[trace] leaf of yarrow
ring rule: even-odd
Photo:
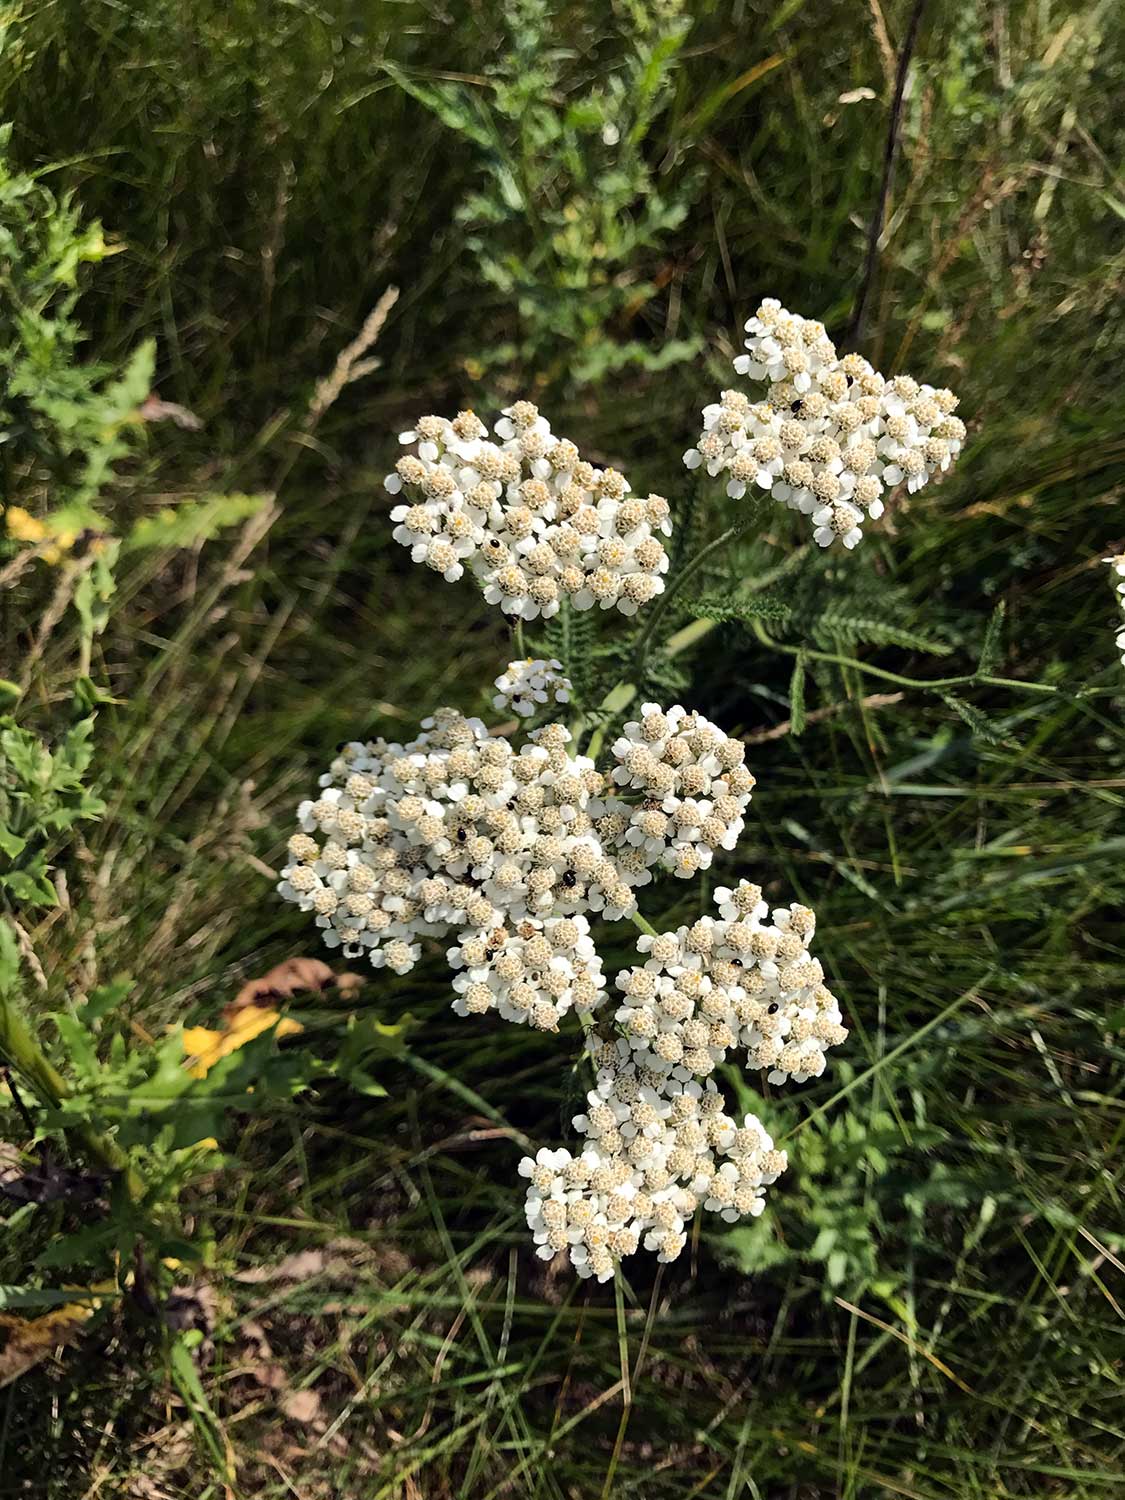
[[[763,620],[782,620],[790,614],[791,606],[778,593],[769,592],[740,598],[736,596],[706,596],[686,601],[683,607],[696,618],[713,620],[717,622]]]
[[[996,745],[1003,744],[1010,745],[1014,742],[1005,732],[974,705],[949,692],[942,692],[940,695],[945,703],[968,725],[974,738],[978,738],[987,744]]]
[[[889,619],[863,615],[855,615],[832,609],[821,612],[812,628],[813,637],[822,644],[833,646],[843,642],[849,644],[896,645],[903,648],[940,656],[949,655],[953,648],[950,644],[936,637],[926,635]]]
[[[994,608],[987,625],[982,645],[978,668],[979,674],[991,674],[1001,660],[1003,645],[1003,627],[1006,610],[1005,600],[1001,599]]]

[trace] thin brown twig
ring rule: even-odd
[[[36,560],[41,557],[57,544],[56,539],[49,536],[41,541],[24,549],[20,552],[0,570],[0,588],[7,588],[13,586],[26,569]]]
[[[305,429],[313,429],[324,414],[335,402],[346,385],[375,368],[376,362],[362,358],[379,337],[388,316],[399,296],[398,288],[390,285],[383,293],[365,321],[356,337],[339,355],[331,372],[317,384],[304,423]]]
[[[806,714],[806,724],[818,723],[854,707],[875,708],[892,705],[901,701],[904,695],[900,693],[871,694],[859,700],[830,704]],[[783,738],[791,732],[791,720],[785,720],[773,727],[739,736],[746,745],[757,745]]]
[[[854,347],[861,340],[877,268],[880,243],[896,165],[902,120],[905,86],[919,31],[926,0],[915,0],[899,57],[884,156],[882,177],[877,205],[870,224],[863,272],[859,291],[846,337],[847,343]]]
[[[887,87],[893,84],[896,67],[896,56],[890,39],[882,9],[879,0],[869,0],[869,5],[872,15],[873,29],[883,67]]]

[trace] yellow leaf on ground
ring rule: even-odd
[[[79,1304],[65,1304],[38,1318],[24,1319],[0,1312],[0,1387],[4,1387],[50,1356],[55,1349],[75,1342],[94,1310],[91,1306]]]
[[[222,1030],[214,1030],[202,1027],[185,1028],[183,1035],[185,1053],[191,1065],[192,1077],[203,1078],[218,1061],[236,1051],[261,1034],[275,1026],[277,1037],[299,1034],[303,1028],[299,1022],[281,1016],[276,1009],[250,1005],[238,1011]]]

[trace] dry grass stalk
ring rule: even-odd
[[[362,358],[377,340],[399,295],[398,287],[390,286],[384,292],[368,316],[355,339],[340,353],[330,374],[318,382],[304,422],[305,430],[312,430],[337,399],[346,385],[377,368],[377,360]]]

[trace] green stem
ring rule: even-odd
[[[598,708],[607,716],[598,726],[591,737],[586,753],[595,762],[602,747],[607,730],[615,714],[623,711],[632,702],[637,690],[634,684],[627,682],[619,682],[603,699]]]
[[[585,753],[592,759],[596,759],[601,750],[608,726],[614,714],[627,708],[636,696],[637,688],[633,683],[621,681],[607,693],[599,707],[608,717],[593,733]],[[688,649],[715,628],[717,622],[705,619],[694,620],[671,636],[665,644],[664,650],[666,655],[673,657]]]
[[[516,659],[521,660],[525,659],[527,654],[525,648],[523,622],[522,618],[517,618],[515,623],[514,634]]]
[[[803,647],[792,646],[773,639],[758,620],[750,621],[758,641],[771,650],[794,656],[801,654],[807,658],[844,666],[902,687],[926,690],[937,690],[976,683],[1057,696],[1061,690],[1053,685],[994,676],[990,674],[975,672],[939,679],[916,679],[903,676],[852,658]]]
[[[641,679],[651,639],[669,601],[687,579],[693,575],[713,552],[742,534],[750,524],[749,520],[728,529],[693,556],[653,606],[648,620],[635,648],[633,662],[633,681],[621,680],[603,698],[599,708],[610,716],[625,709],[637,694],[636,681]],[[674,656],[688,649],[714,628],[717,622],[700,618],[691,622],[669,637],[664,649],[667,655]],[[595,760],[602,747],[609,722],[609,718],[594,731],[585,753]]]
[[[56,1107],[73,1094],[70,1086],[47,1059],[23,1016],[19,1012],[11,996],[0,995],[0,1054],[43,1102]],[[128,1157],[111,1137],[97,1130],[90,1123],[76,1122],[66,1129],[86,1151],[113,1172],[123,1174],[131,1198],[138,1202],[144,1195],[144,1184],[130,1166]]]
[[[651,936],[658,936],[658,931],[637,911],[631,914],[631,919],[636,926],[644,933]]]
[[[725,531],[695,554],[669,583],[652,607],[646,625],[639,638],[635,649],[633,663],[633,674],[637,679],[641,677],[653,635],[672,600],[686,582],[700,570],[709,557],[722,547],[738,539],[752,525],[753,515]]]

